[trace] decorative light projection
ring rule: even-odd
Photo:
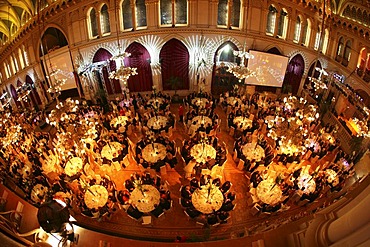
[[[159,57],[160,51],[165,42],[164,43],[163,39],[157,36],[151,35],[144,35],[146,36],[142,36],[137,39],[137,42],[143,45],[148,51],[150,55],[151,60],[150,62],[153,74],[154,75],[159,75],[161,66],[160,64]]]
[[[185,45],[188,49],[190,57],[189,60],[189,65],[190,73],[191,77],[195,77],[198,84],[200,78],[204,78],[208,76],[212,70],[212,66],[213,62],[212,61],[215,48],[210,44],[210,39],[201,35],[194,35],[185,39],[184,42]]]

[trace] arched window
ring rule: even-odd
[[[17,30],[17,26],[14,24],[12,24],[11,27],[11,34],[12,36],[16,34]]]
[[[102,35],[106,35],[110,34],[110,23],[108,10],[108,6],[105,4],[101,7],[100,16],[100,22]]]
[[[266,30],[266,34],[270,35],[274,35],[275,31],[276,17],[277,9],[272,5],[269,6],[269,11],[267,17],[267,23]]]
[[[31,18],[30,14],[26,11],[24,11],[22,12],[21,21],[21,25],[22,25],[26,24],[29,19]]]
[[[343,49],[344,43],[344,39],[345,38],[341,37],[338,42],[337,50],[336,55],[336,61],[340,61],[340,60],[342,56]]]
[[[241,13],[240,8],[241,10],[241,4],[240,0],[229,0],[231,1],[225,0],[219,0],[218,3],[218,17],[217,24],[220,26],[230,28],[234,27],[235,28],[239,28],[240,26],[240,22],[241,18],[240,17]]]
[[[285,39],[286,37],[287,30],[288,24],[288,14],[286,10],[284,9],[283,8],[280,12],[278,28],[278,34],[277,32],[278,37]]]
[[[346,43],[344,50],[343,56],[342,65],[347,66],[350,60],[351,54],[351,42],[349,39]]]
[[[350,18],[351,12],[350,8],[347,4],[347,6],[343,12],[343,16],[349,18]]]
[[[219,0],[218,3],[218,19],[217,24],[220,26],[227,26],[228,18],[228,0]]]
[[[3,64],[6,77],[8,80],[10,77],[10,73],[9,68],[5,62]]]
[[[186,0],[175,0],[173,5],[171,0],[160,0],[160,13],[161,25],[166,26],[182,26],[187,25],[188,5],[188,1]]]
[[[300,16],[297,16],[295,24],[295,28],[294,33],[293,42],[298,43],[300,39],[301,29],[302,29],[302,25]]]
[[[138,28],[142,28],[147,26],[146,13],[146,9],[145,0],[136,0],[136,24]]]
[[[18,55],[20,63],[21,69],[24,69],[25,67],[23,56],[23,54],[21,48],[18,48]]]
[[[351,19],[356,20],[356,14],[357,12],[355,7],[352,7],[351,14]]]
[[[15,65],[14,60],[12,55],[10,55],[10,61],[11,67],[12,71],[11,69],[11,74],[14,74],[18,71],[15,69]]]
[[[22,45],[23,57],[25,65],[26,66],[30,65],[29,64],[28,54],[26,49],[24,45]]]
[[[121,7],[122,19],[123,23],[122,24],[122,29],[125,30],[132,29],[133,27],[133,21],[132,10],[130,4],[130,0],[124,0],[122,3]]]
[[[318,26],[315,38],[314,48],[315,50],[319,49],[321,37],[321,28]]]
[[[88,13],[88,24],[89,36],[90,38],[94,38],[98,36],[98,30],[97,19],[96,10],[93,8],[92,7]]]
[[[324,35],[322,43],[322,46],[321,50],[323,54],[326,54],[328,46],[329,38],[329,31],[330,30],[326,29],[325,28]]]
[[[362,23],[362,12],[360,8],[357,10],[357,17],[356,17],[358,22]]]
[[[307,22],[305,26],[305,30],[303,31],[302,44],[307,47],[308,46],[309,46],[311,31],[311,23],[310,19],[307,19]]]
[[[360,72],[362,76],[362,74],[365,68],[367,56],[367,52],[366,48],[362,48],[359,55],[357,65],[358,73]]]
[[[15,73],[19,71],[19,69],[18,60],[17,60],[15,55],[13,53],[11,56],[14,62]]]
[[[362,20],[362,24],[367,26],[368,18],[367,12],[364,10],[362,16],[363,16]]]

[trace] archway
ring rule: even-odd
[[[290,92],[294,95],[296,95],[299,89],[300,84],[304,71],[304,60],[302,56],[303,55],[297,54],[289,61],[284,79],[283,84],[283,93],[288,93]]]
[[[189,90],[189,53],[187,49],[184,44],[177,39],[173,38],[164,44],[160,52],[159,57],[161,65],[162,82],[163,90],[173,90],[175,89],[171,83],[171,81],[177,81],[176,90]]]
[[[233,51],[239,51],[236,45],[230,41],[227,41],[220,46],[216,51],[214,58],[213,74],[212,79],[212,84],[211,88],[212,94],[216,95],[220,95],[220,93],[232,90],[233,86],[239,83],[239,80],[231,73],[227,72],[228,68],[233,63],[240,63],[240,58],[235,58]]]
[[[320,72],[314,68],[322,68],[321,64],[319,60],[315,61],[317,62],[313,62],[308,71],[307,77],[306,77],[304,85],[304,89],[308,91],[311,96],[317,99],[320,96],[316,95],[315,94],[315,87],[314,82],[309,79],[311,77],[315,78],[319,78],[320,74]]]
[[[146,48],[142,45],[136,42],[134,42],[127,47],[126,52],[131,53],[131,57],[126,57],[124,61],[125,65],[133,68],[137,68],[138,75],[130,76],[128,82],[128,86],[129,90],[133,92],[148,91],[152,91],[153,82],[152,73],[150,63],[151,58],[149,53]]]
[[[359,90],[355,90],[356,94],[358,94],[363,100],[364,105],[368,107],[370,107],[370,98],[369,94],[365,91],[361,89],[357,89]]]
[[[41,100],[37,91],[35,87],[35,85],[33,81],[29,75],[27,75],[25,81],[27,85],[28,83],[30,90],[31,88],[30,97],[33,103],[33,105],[41,105]]]
[[[21,96],[18,94],[23,93],[22,91],[27,89],[22,88],[25,86],[23,85],[22,87],[22,83],[19,79],[17,82],[17,89],[16,87],[17,94],[17,98],[16,100],[22,104],[23,101],[23,105],[25,108],[30,107],[30,102],[28,102],[29,100],[29,94],[26,98],[26,100],[22,100],[22,102],[18,101],[19,96]]]
[[[10,87],[10,91],[13,99],[15,103],[17,108],[18,108],[22,107],[21,103],[17,100],[18,98],[18,96],[15,88],[11,83]]]
[[[103,48],[100,48],[95,54],[93,58],[93,63],[97,63],[102,66],[98,66],[102,69],[94,71],[97,74],[95,74],[99,84],[99,88],[104,89],[105,87],[105,90],[108,94],[121,93],[121,90],[120,85],[118,80],[110,80],[109,77],[109,72],[111,70],[115,70],[116,66],[116,65],[115,61],[111,61],[109,59],[113,56],[110,52]],[[108,69],[106,61],[110,61],[109,65],[110,70],[108,71]],[[103,85],[104,82],[104,87]]]

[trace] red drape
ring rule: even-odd
[[[291,91],[293,95],[296,95],[299,89],[299,87],[304,71],[304,62],[303,58],[300,54],[296,54],[290,61],[287,67],[286,73],[284,78],[283,87],[286,85],[290,85],[292,89],[292,91]]]
[[[136,42],[134,42],[127,47],[126,52],[131,53],[130,57],[125,58],[125,65],[133,68],[137,68],[138,75],[132,76],[129,78],[128,83],[129,90],[132,92],[148,91],[152,90],[153,83],[152,74],[150,63],[151,58],[149,53],[146,48],[142,45]]]
[[[172,86],[168,83],[171,77],[177,77],[180,81],[178,90],[185,89],[185,90],[189,89],[189,53],[187,49],[183,43],[176,39],[171,39],[162,48],[159,56],[161,64],[162,82],[164,90],[172,90]]]
[[[41,100],[37,91],[34,84],[33,80],[27,75],[25,80],[28,85],[30,85],[31,89],[31,93],[30,93],[32,101],[34,104],[35,105],[41,105]]]
[[[13,85],[10,85],[10,88],[11,94],[15,102],[17,107],[21,107],[22,106],[20,102],[16,99],[18,99],[18,96],[16,90]]]
[[[112,57],[112,54],[108,51],[106,49],[100,48],[95,54],[93,58],[93,63],[110,60],[109,59]],[[106,89],[108,94],[113,94],[113,90],[111,85],[110,82],[108,71],[106,67],[105,67],[102,69],[103,77]],[[120,90],[116,92],[118,93],[122,91]],[[118,85],[119,87],[119,84]]]

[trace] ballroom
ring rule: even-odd
[[[0,0],[0,239],[6,246],[63,247],[82,246],[110,247],[121,246],[167,247],[184,246],[318,247],[370,246],[370,177],[370,2],[363,0],[22,0]]]

